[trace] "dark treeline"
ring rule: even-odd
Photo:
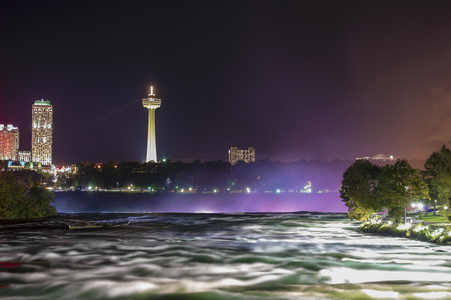
[[[56,184],[64,188],[102,188],[109,189],[134,187],[132,188],[177,191],[193,189],[198,192],[213,191],[221,192],[250,190],[260,192],[268,191],[273,192],[277,190],[295,192],[304,191],[310,182],[312,192],[339,191],[341,176],[346,168],[350,165],[352,161],[340,160],[334,160],[329,162],[318,160],[303,160],[289,163],[260,160],[254,163],[239,162],[235,167],[221,160],[201,162],[196,160],[191,163],[165,161],[164,163],[112,162],[97,164],[86,162],[77,165],[78,171],[74,174],[61,175]]]

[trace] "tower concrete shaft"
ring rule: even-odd
[[[148,138],[147,145],[146,162],[152,161],[157,162],[156,142],[155,121],[155,109],[149,107],[148,112]]]
[[[157,162],[156,140],[155,119],[155,110],[161,106],[161,99],[156,98],[153,92],[153,87],[151,87],[151,91],[147,98],[142,99],[143,106],[148,109],[148,136],[147,143],[146,162],[152,161]]]

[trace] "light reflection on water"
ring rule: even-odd
[[[51,220],[0,225],[0,298],[5,299],[72,299],[260,299],[296,299],[300,298],[323,299],[371,299],[388,298],[451,299],[451,250],[449,246],[439,246],[405,239],[362,235],[356,231],[358,224],[345,219],[343,214],[305,213],[240,214],[62,214]],[[65,225],[102,224],[120,225],[129,221],[131,225],[66,230]]]

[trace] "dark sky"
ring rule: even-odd
[[[349,159],[380,154],[423,159],[443,143],[447,144],[451,133],[451,1],[336,1],[231,1],[0,1],[0,124],[12,123],[21,130],[21,150],[31,149],[31,106],[35,99],[49,99],[54,107],[54,160],[58,165],[83,161],[144,160],[146,148],[147,112],[138,100],[148,95],[148,87],[152,83],[162,104],[156,113],[158,156],[190,161],[198,157],[202,160],[227,159],[227,149],[232,146],[256,148],[257,159],[292,161],[300,159]]]

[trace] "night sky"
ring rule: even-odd
[[[53,157],[56,164],[134,160],[144,161],[146,152],[147,112],[139,100],[148,95],[150,83],[163,103],[156,113],[158,157],[185,161],[227,159],[227,149],[232,146],[256,148],[256,159],[291,161],[302,159],[352,159],[381,153],[413,159],[423,159],[445,142],[448,146],[451,133],[451,1],[374,1],[245,1],[18,1],[0,1],[0,124],[18,125],[21,135],[20,150],[31,150],[31,104],[38,99],[49,99],[54,107],[54,136]]]

